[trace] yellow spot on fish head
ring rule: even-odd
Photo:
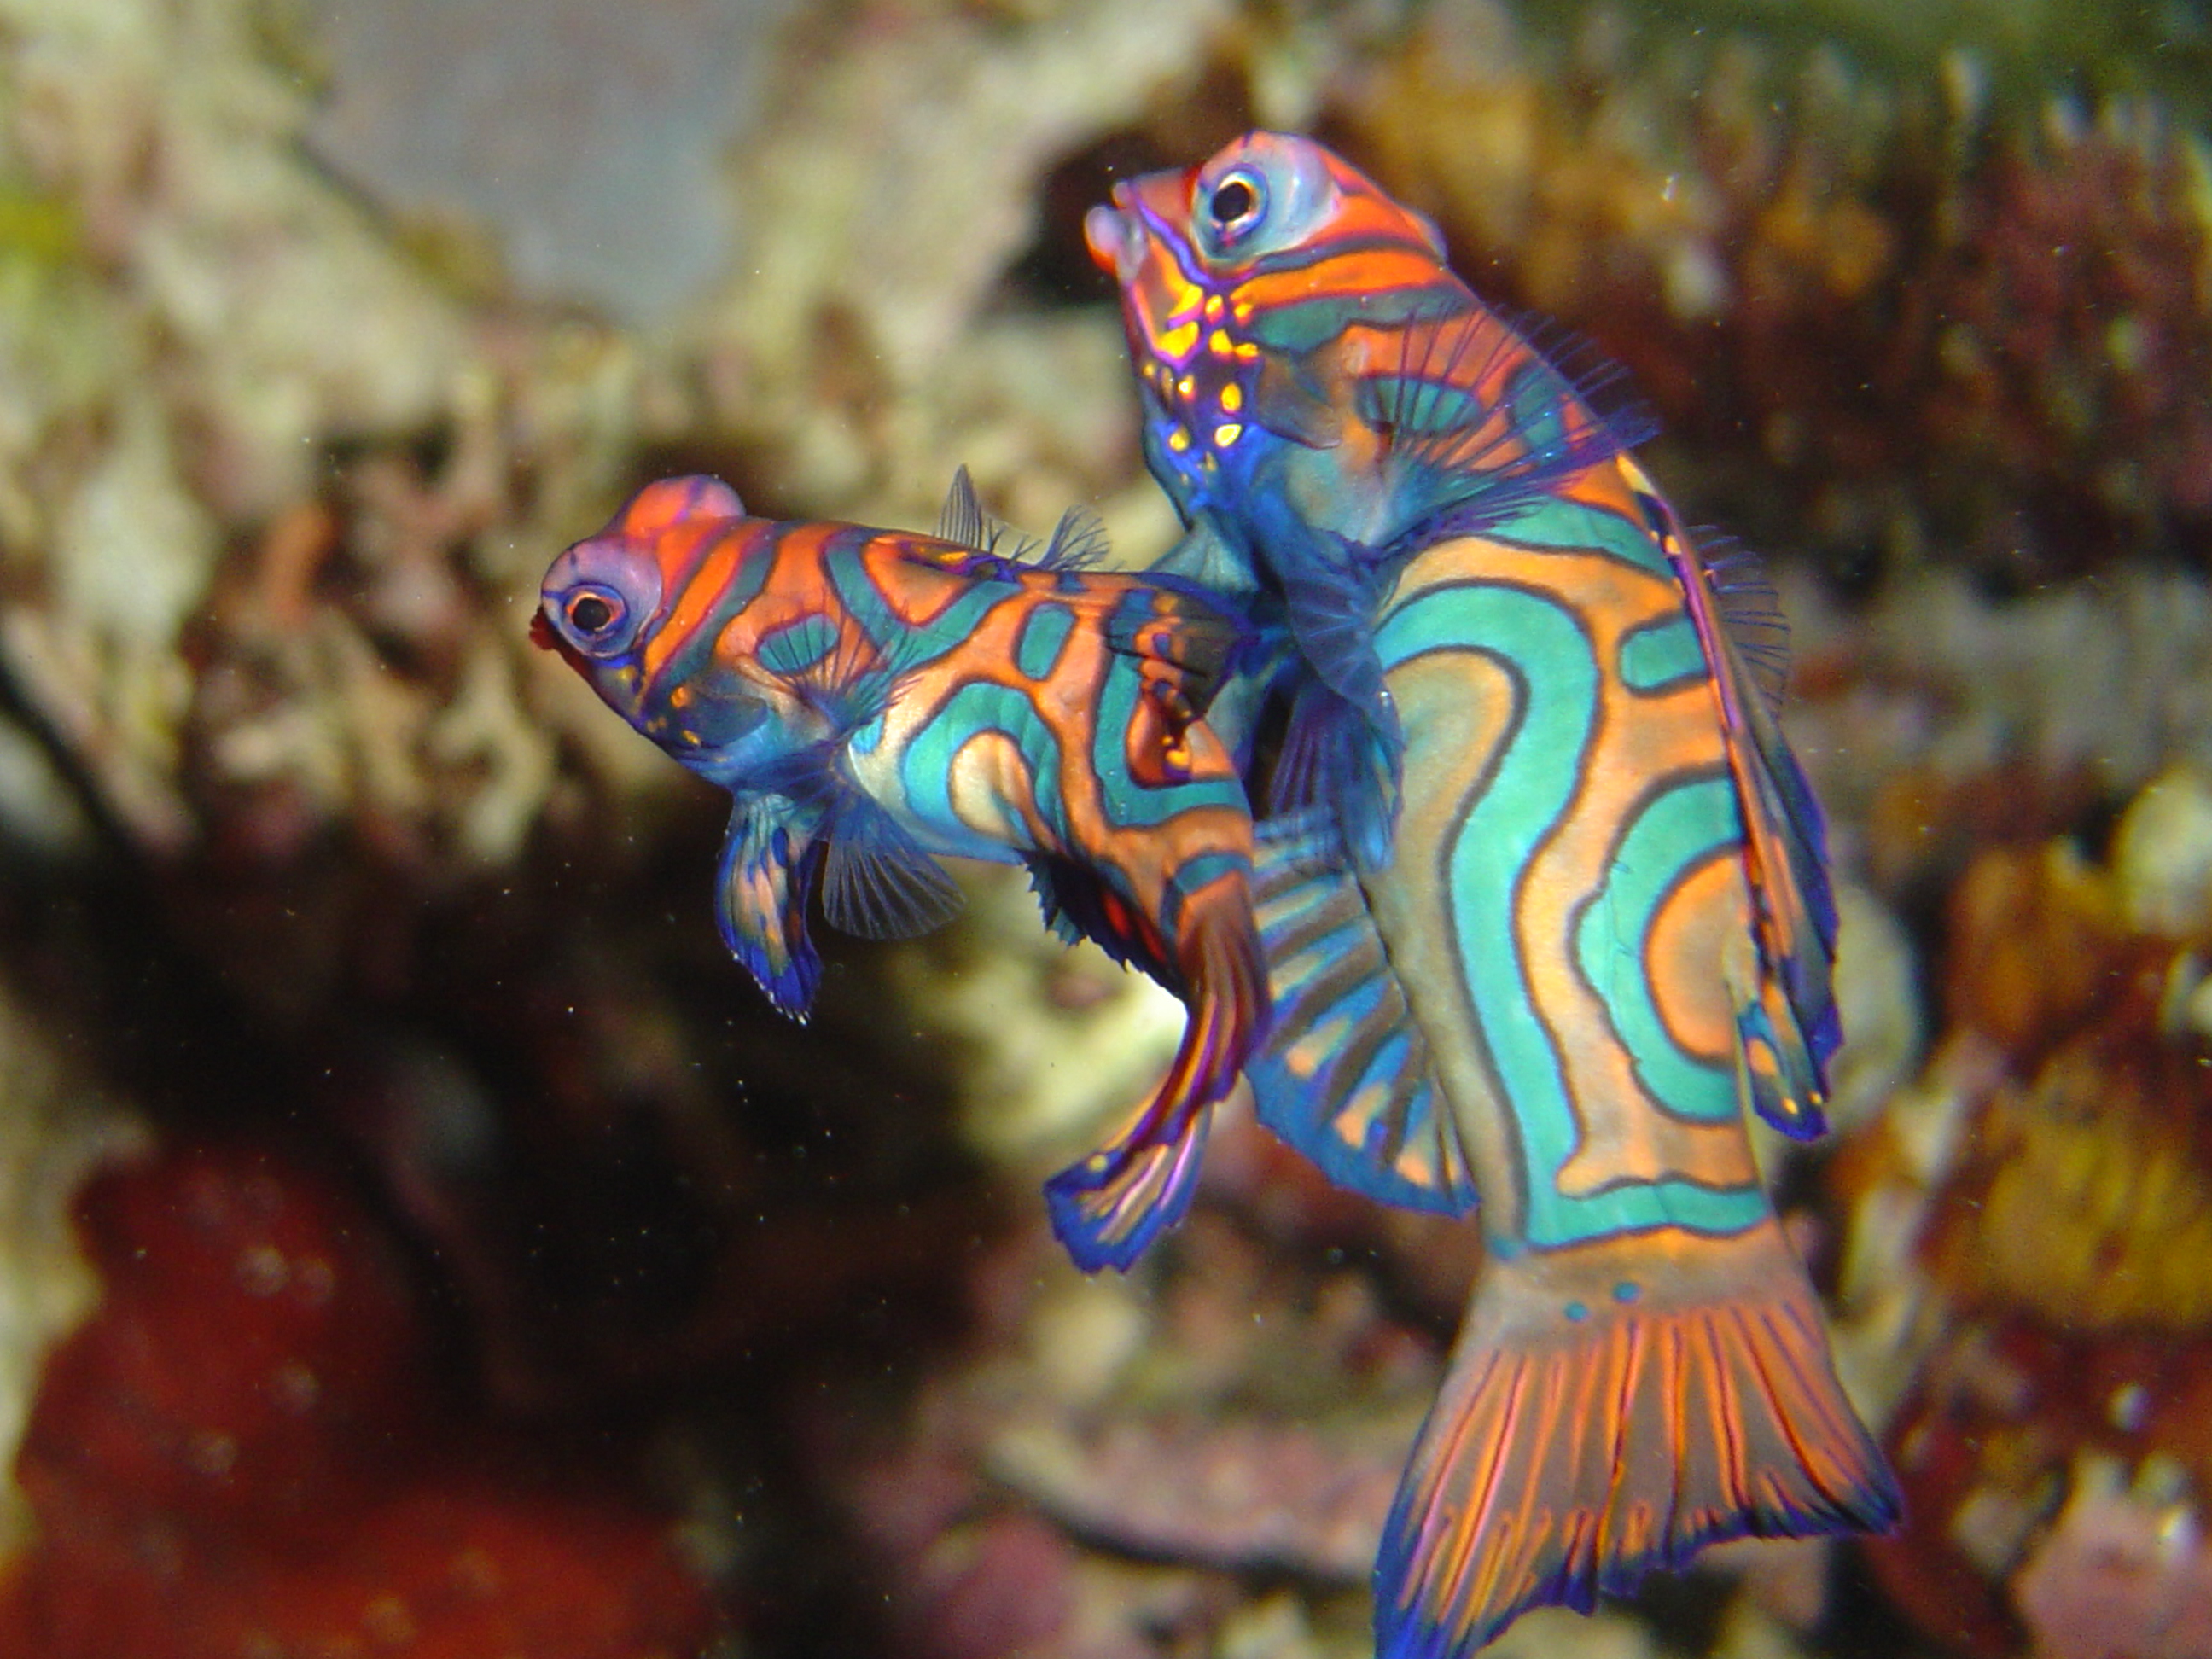
[[[1199,323],[1194,319],[1157,335],[1154,341],[1155,349],[1164,356],[1179,362],[1187,360],[1195,346],[1200,331]]]
[[[1222,386],[1219,396],[1220,409],[1226,414],[1236,414],[1241,410],[1243,400],[1243,389],[1233,381]]]
[[[1204,303],[1203,316],[1207,322],[1218,322],[1224,313],[1224,301],[1219,295],[1208,295]]]
[[[1209,350],[1214,355],[1219,356],[1228,356],[1233,354],[1235,343],[1225,330],[1216,328],[1208,335],[1207,343]]]
[[[1214,428],[1212,441],[1216,448],[1224,448],[1233,445],[1241,435],[1244,427],[1239,422],[1224,422]]]
[[[1235,347],[1235,356],[1240,360],[1249,362],[1256,360],[1261,356],[1261,348],[1254,342],[1240,342]]]
[[[1176,381],[1174,388],[1176,397],[1186,404],[1194,398],[1195,392],[1194,382],[1190,375],[1186,374]]]
[[[1170,428],[1165,441],[1171,451],[1179,454],[1187,452],[1192,445],[1189,433],[1182,427]]]

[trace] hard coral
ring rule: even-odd
[[[101,1311],[51,1358],[18,1462],[18,1478],[37,1513],[40,1538],[0,1582],[0,1651],[82,1659],[126,1652],[144,1659],[266,1659],[372,1652],[431,1659],[526,1653],[537,1659],[645,1659],[700,1652],[716,1623],[702,1585],[677,1562],[665,1523],[631,1502],[554,1483],[481,1431],[465,1438],[430,1370],[410,1282],[373,1219],[333,1182],[263,1152],[203,1146],[96,1176],[81,1197],[78,1224],[107,1285]]]

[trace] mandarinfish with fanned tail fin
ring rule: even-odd
[[[1443,1387],[1412,1453],[1376,1564],[1376,1633],[1382,1659],[1462,1659],[1536,1604],[1589,1607],[1717,1540],[1887,1528],[1897,1515],[1893,1477],[1837,1383],[1814,1292],[1774,1217],[1751,1153],[1745,1106],[1798,1138],[1819,1133],[1837,1024],[1831,987],[1834,925],[1820,817],[1776,719],[1778,617],[1735,572],[1704,557],[1627,450],[1641,431],[1613,418],[1448,270],[1436,231],[1317,143],[1257,132],[1197,168],[1124,182],[1086,223],[1093,256],[1117,278],[1145,405],[1146,458],[1190,530],[1161,567],[1221,589],[1295,648],[1277,690],[1289,709],[1254,886],[1276,1019],[1248,1068],[1262,1120],[1344,1184],[1397,1205],[1480,1216],[1489,1249]],[[1254,716],[1242,699],[1213,722],[1234,748]]]
[[[1244,629],[1223,603],[1176,579],[1094,572],[1097,531],[1073,514],[1041,552],[985,519],[963,470],[955,482],[939,537],[747,517],[735,493],[712,477],[674,478],[647,486],[602,532],[562,553],[544,580],[532,638],[564,656],[615,710],[683,764],[731,792],[736,804],[720,862],[717,912],[724,939],[779,1010],[804,1019],[820,978],[805,916],[817,884],[831,926],[872,938],[906,937],[946,921],[959,901],[939,854],[1026,864],[1050,923],[1066,938],[1088,937],[1161,982],[1189,1008],[1184,1037],[1159,1091],[1109,1145],[1047,1183],[1054,1227],[1081,1267],[1126,1267],[1188,1205],[1213,1104],[1228,1093],[1268,1019],[1268,995],[1249,894],[1254,833],[1237,766],[1202,718],[1215,688],[1246,646]]]

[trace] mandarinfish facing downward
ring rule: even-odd
[[[959,902],[937,854],[1025,864],[1052,926],[1069,940],[1086,936],[1158,980],[1189,1007],[1182,1043],[1158,1094],[1108,1147],[1054,1176],[1046,1188],[1055,1231],[1083,1268],[1126,1267],[1188,1204],[1212,1105],[1229,1092],[1269,1017],[1267,986],[1250,903],[1253,828],[1235,764],[1201,718],[1215,685],[1244,645],[1236,617],[1183,582],[1085,569],[1097,538],[1071,515],[1034,562],[997,550],[1005,533],[984,520],[963,471],[956,480],[940,537],[747,517],[734,491],[709,477],[673,478],[647,486],[599,534],[562,552],[544,578],[532,638],[566,658],[619,714],[688,768],[731,792],[736,805],[720,860],[717,908],[723,938],[779,1010],[804,1019],[820,977],[805,914],[817,881],[830,925],[866,937],[905,937],[946,921]]]
[[[1261,1119],[1346,1185],[1405,1206],[1480,1215],[1489,1250],[1445,1380],[1402,1479],[1376,1569],[1377,1644],[1383,1659],[1462,1659],[1533,1605],[1590,1606],[1717,1540],[1887,1528],[1898,1511],[1894,1480],[1833,1374],[1817,1300],[1767,1201],[1743,1121],[1747,1104],[1791,1135],[1817,1135],[1837,1026],[1831,987],[1834,925],[1820,813],[1778,724],[1779,620],[1766,593],[1703,556],[1627,450],[1633,438],[1449,271],[1433,228],[1310,140],[1255,132],[1196,168],[1124,182],[1086,222],[1093,256],[1116,277],[1144,404],[1147,460],[1191,532],[1162,565],[1234,596],[1262,631],[1291,641],[1287,722],[1255,887],[1277,1018],[1249,1070]],[[1242,693],[1215,713],[1223,737],[1241,746]]]

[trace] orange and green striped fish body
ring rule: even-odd
[[[942,854],[1027,865],[1050,922],[1066,938],[1088,937],[1158,980],[1191,1010],[1182,1046],[1159,1091],[1110,1146],[1054,1177],[1046,1189],[1056,1230],[1082,1267],[1126,1266],[1188,1203],[1212,1106],[1228,1092],[1267,1021],[1267,992],[1249,897],[1254,831],[1236,764],[1201,717],[1214,686],[1243,647],[1238,620],[1187,583],[1086,569],[1097,538],[1072,517],[1035,560],[984,520],[962,474],[940,537],[747,517],[734,492],[712,478],[675,478],[648,486],[603,532],[562,553],[544,578],[533,636],[568,659],[617,712],[690,769],[730,791],[736,804],[719,872],[718,915],[725,939],[778,1009],[804,1018],[821,971],[805,924],[810,894],[818,884],[830,925],[869,937],[900,937],[942,922],[959,897],[936,859]]]
[[[1125,183],[1090,222],[1094,252],[1118,275],[1147,407],[1148,453],[1192,529],[1169,562],[1233,594],[1295,646],[1276,818],[1261,826],[1257,893],[1276,1023],[1248,1069],[1263,1119],[1343,1183],[1399,1205],[1480,1216],[1490,1249],[1443,1389],[1413,1453],[1376,1565],[1378,1650],[1388,1659],[1459,1659],[1534,1604],[1590,1605],[1718,1539],[1884,1528],[1895,1516],[1893,1478],[1836,1382],[1814,1296],[1771,1211],[1751,1153],[1746,1104],[1796,1134],[1817,1133],[1836,1024],[1830,986],[1833,924],[1819,815],[1756,675],[1771,641],[1730,635],[1726,592],[1634,459],[1570,382],[1450,275],[1431,229],[1317,144],[1258,133],[1197,169]]]

